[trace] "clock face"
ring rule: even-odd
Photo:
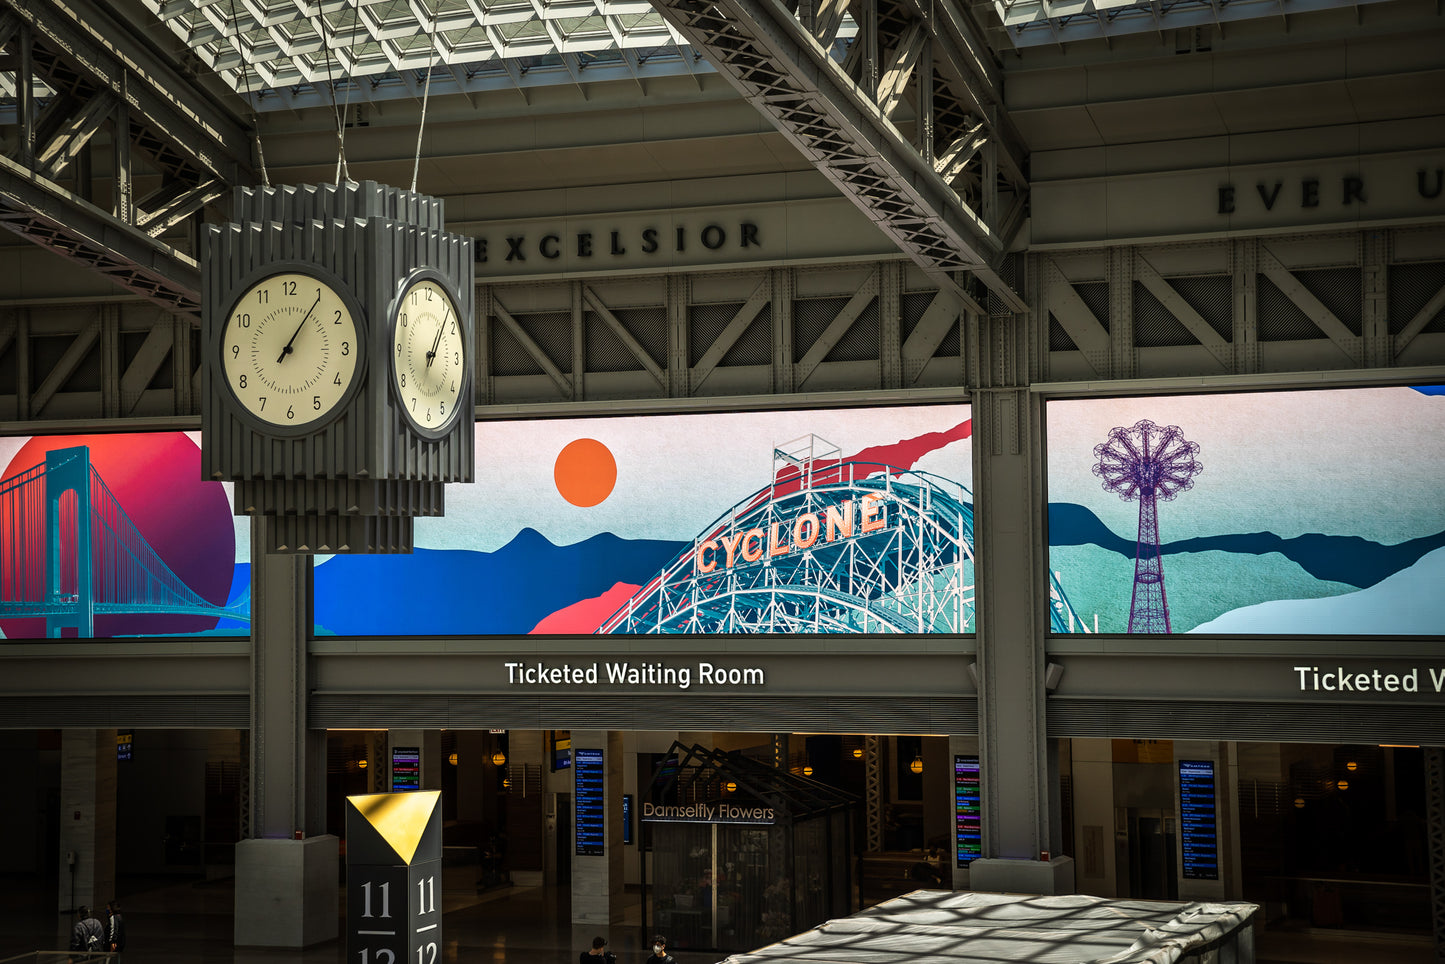
[[[347,303],[332,286],[308,274],[291,272],[273,275],[249,287],[233,307],[224,327],[221,344],[224,376],[229,389],[239,403],[256,418],[276,426],[298,428],[320,421],[336,410],[356,378],[359,343],[355,320]]]
[[[451,423],[462,404],[461,394],[465,383],[467,348],[464,342],[464,329],[453,299],[439,282],[430,278],[422,278],[407,285],[397,303],[393,320],[392,366],[394,387],[403,410],[414,425],[425,432],[439,432]]]

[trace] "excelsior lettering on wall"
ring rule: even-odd
[[[693,250],[719,251],[731,247],[743,249],[762,246],[762,236],[758,224],[752,221],[742,221],[736,224],[709,223],[694,231],[682,225],[667,231],[654,227],[646,227],[635,233],[619,229],[601,231],[585,230],[566,232],[560,230],[520,231],[503,235],[501,245],[485,235],[475,238],[476,261],[480,263],[501,262],[556,261],[568,254],[579,259],[621,257],[633,250],[645,255],[686,252]]]
[[[647,686],[670,685],[686,691],[695,684],[699,686],[762,686],[766,684],[766,675],[762,667],[724,667],[703,660],[692,666],[671,666],[661,662],[622,662],[614,661],[553,665],[538,661],[534,663],[504,662],[508,684],[512,686],[595,686],[603,684],[627,686]]]
[[[1379,670],[1348,670],[1343,667],[1296,666],[1292,668],[1298,675],[1299,691],[1304,692],[1376,693],[1419,693],[1422,678],[1419,666],[1397,674]],[[1436,694],[1445,691],[1445,667],[1437,668],[1426,667],[1425,679]]]

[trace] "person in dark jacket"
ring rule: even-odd
[[[106,927],[106,949],[118,955],[125,950],[126,938],[125,924],[118,900],[111,900],[107,905],[106,912],[107,916]]]
[[[106,934],[104,925],[92,915],[89,906],[81,905],[77,910],[77,919],[71,931],[69,950],[73,952],[104,952],[106,948],[105,940]]]
[[[616,964],[617,959],[615,954],[606,949],[607,941],[604,937],[598,936],[593,939],[591,949],[580,953],[579,964]]]
[[[646,959],[645,964],[676,964],[675,960],[667,951],[667,942],[665,937],[659,934],[654,937],[652,945],[653,954]]]

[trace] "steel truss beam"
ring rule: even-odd
[[[904,0],[861,0],[853,6],[860,28],[851,59],[860,81],[852,80],[807,27],[775,0],[655,0],[655,6],[691,44],[703,51],[719,72],[822,172],[934,279],[957,291],[951,272],[972,271],[1012,313],[1027,310],[1024,302],[995,269],[1019,223],[1027,193],[1020,166],[1008,145],[1000,142],[999,108],[984,47],[971,46],[960,15],[923,17],[921,8]],[[895,110],[910,83],[922,90],[922,146],[915,146],[900,132],[876,98]],[[928,158],[946,155],[949,175],[973,174],[962,198]],[[999,170],[1015,199],[1006,212],[997,211]],[[813,5],[803,3],[803,17],[813,27],[832,30]],[[933,151],[934,138],[946,145],[978,142],[963,159],[958,150]],[[878,78],[880,46],[890,54],[881,85]]]
[[[171,310],[200,315],[200,272],[194,261],[132,226],[125,224],[46,179],[30,173],[10,159],[0,157],[0,223],[18,234],[69,259],[104,274],[118,284]]]
[[[123,286],[173,310],[197,312],[199,281],[194,262],[152,239],[177,226],[249,174],[249,142],[243,126],[194,91],[194,83],[176,72],[102,9],[88,0],[0,0],[0,30],[19,29],[20,63],[16,89],[28,92],[43,84],[50,96],[37,118],[21,110],[21,140],[12,162],[0,167],[0,221],[23,237],[107,275]],[[108,121],[116,165],[109,214],[90,204],[86,149],[95,133]],[[161,185],[138,202],[133,195],[137,173],[158,175]],[[55,183],[75,169],[74,191]],[[136,172],[133,162],[145,162],[147,171]]]

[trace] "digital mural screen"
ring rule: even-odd
[[[974,570],[970,411],[964,404],[873,408],[478,422],[476,483],[445,487],[446,517],[417,519],[411,556],[321,556],[315,560],[315,633],[346,636],[836,633],[960,634],[974,632]]]
[[[233,516],[230,484],[202,480],[199,433],[151,432],[145,433],[0,437],[0,639],[93,638],[167,636],[248,636],[250,620],[250,561],[249,520]]]
[[[1290,635],[1445,635],[1445,505],[1440,481],[1445,472],[1445,386],[1423,386],[1049,401],[1047,406],[1048,500],[1052,633]]]

